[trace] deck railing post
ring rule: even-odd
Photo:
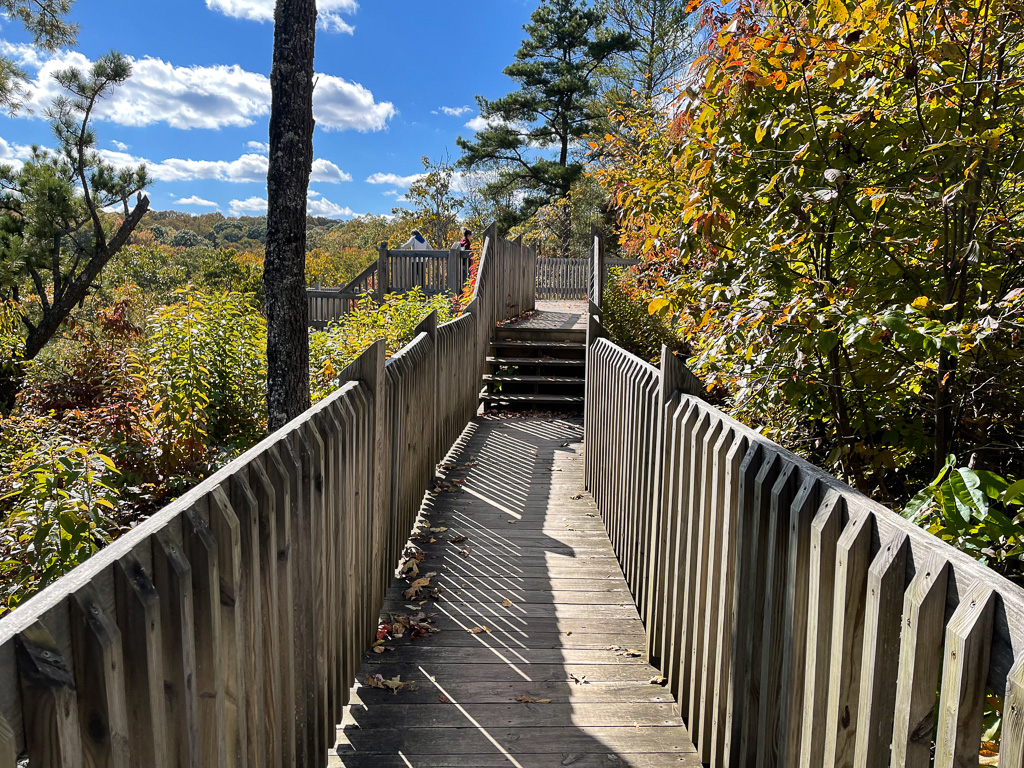
[[[462,293],[462,249],[457,246],[453,246],[449,252],[447,264],[447,284],[448,290],[452,295],[457,296]]]
[[[427,441],[433,439],[432,454],[431,459],[435,463],[441,459],[442,454],[438,452],[442,450],[438,440],[434,439],[438,434],[437,404],[438,400],[437,353],[437,313],[435,309],[414,328],[414,337],[420,333],[426,333],[431,340],[430,349],[430,357],[427,367],[428,377],[431,382],[427,412],[424,416],[424,420],[428,427],[428,434],[424,436]]]
[[[390,290],[390,279],[389,264],[388,245],[386,241],[380,243],[379,248],[377,279],[376,298],[378,302],[382,302],[384,298]]]

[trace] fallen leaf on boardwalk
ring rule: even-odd
[[[365,684],[374,688],[383,689],[385,688],[383,675],[378,674],[371,676],[368,672],[365,676]]]
[[[420,578],[412,582],[409,588],[404,592],[404,596],[408,599],[413,599],[418,597],[423,587],[429,586],[430,580],[430,576],[426,577]]]
[[[517,520],[513,519],[511,520],[507,520],[507,523],[510,524],[514,524],[520,522]]]
[[[383,680],[383,687],[390,689],[396,694],[401,689],[411,685],[413,681],[401,681],[400,675],[388,680]]]
[[[565,754],[560,764],[564,766],[567,766],[579,761],[584,755],[580,753],[572,753],[568,754]]]
[[[453,543],[460,543],[468,540],[468,536],[464,535],[458,535],[448,538]]]
[[[447,527],[435,527],[437,528],[432,528],[430,529],[431,533],[442,533],[448,530]]]
[[[579,685],[588,684],[586,676],[587,675],[579,676],[569,672],[569,676],[572,681]]]
[[[430,544],[436,543],[437,539],[432,537],[429,541]]]
[[[584,498],[583,494],[576,494],[571,497],[572,500],[579,500]]]
[[[479,627],[474,627],[468,630],[467,631],[471,634],[491,633],[491,630],[485,626],[477,626]]]
[[[467,558],[471,555],[472,551],[472,547],[466,547],[465,549],[461,550],[460,554],[464,557]]]
[[[560,447],[568,447],[572,444],[569,442],[565,442],[560,445]]]
[[[514,604],[507,598],[502,601],[501,605],[504,607],[510,607]]]
[[[418,610],[418,606],[416,605],[409,604],[405,604],[404,608],[405,607],[411,610]]]
[[[617,656],[623,656],[627,657],[638,658],[642,656],[642,652],[638,650],[632,649],[627,649],[627,650],[616,653]]]
[[[439,697],[440,704],[441,703],[451,703],[449,699],[443,694],[442,693]]]
[[[571,636],[573,633],[573,631],[569,630],[571,631],[567,631],[566,634],[567,636]]]
[[[657,676],[649,679],[649,684],[664,686],[667,684],[667,678],[661,676]]]
[[[521,695],[516,697],[515,701],[521,703],[542,703],[544,704],[551,703],[552,699],[536,699],[527,695]]]

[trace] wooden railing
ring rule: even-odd
[[[414,340],[385,363],[383,342],[376,343],[341,373],[339,390],[0,620],[0,768],[14,768],[25,755],[31,766],[324,766],[362,652],[374,641],[379,608],[435,467],[476,412],[482,359],[495,323],[515,316],[533,303],[533,252],[497,238],[492,227],[485,241],[476,290],[468,313],[438,327],[433,314],[419,326]]]
[[[999,766],[1024,765],[1024,590],[703,401],[701,383],[666,349],[658,369],[602,338],[599,301],[592,302],[588,336],[586,423],[586,481],[602,513],[618,557],[646,624],[651,661],[662,670],[702,761],[716,768],[739,766],[929,766],[978,765],[987,692],[1004,698]],[[595,243],[595,262],[601,260],[600,238]]]
[[[334,290],[307,289],[310,327],[320,329],[354,309],[362,296],[370,292],[380,302],[388,292],[403,293],[418,287],[428,296],[446,293],[459,296],[469,276],[472,253],[456,248],[446,251],[413,251],[389,250],[383,242],[380,247],[378,260],[369,265],[362,273],[340,289]]]
[[[590,294],[589,288],[592,284],[593,266],[592,260],[583,258],[542,257],[537,259],[537,285],[536,294],[538,299],[580,300],[588,298]],[[604,278],[603,285],[607,283],[612,269],[633,266],[639,263],[637,259],[608,258],[604,260],[603,274]]]

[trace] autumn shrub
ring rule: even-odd
[[[683,344],[666,319],[650,313],[647,293],[636,284],[634,275],[628,270],[613,270],[603,295],[603,326],[615,343],[646,361],[656,364],[660,361],[663,343],[676,352],[683,351]]]
[[[232,455],[252,445],[265,433],[266,321],[252,305],[251,298],[241,294],[181,292],[176,303],[161,308],[149,320],[145,347],[137,363],[143,377],[147,401],[152,410],[156,446],[163,480],[183,486],[206,473],[226,455]]]
[[[731,392],[734,414],[883,501],[900,506],[939,473],[947,454],[973,458],[973,466],[1008,477],[1024,475],[1024,209],[1020,205],[1024,161],[1015,127],[1024,115],[1024,90],[1011,86],[1024,76],[1024,27],[1019,6],[970,0],[934,0],[915,6],[895,0],[798,4],[741,0],[735,4],[699,3],[709,53],[698,62],[671,110],[624,111],[613,116],[622,129],[593,143],[599,161],[594,171],[621,213],[622,247],[660,266],[663,280],[648,308],[674,321],[697,373]]]
[[[450,296],[442,295],[427,297],[418,287],[404,294],[389,294],[383,303],[377,304],[369,294],[360,300],[357,308],[330,325],[326,330],[313,332],[310,337],[310,371],[312,396],[315,403],[338,388],[337,376],[341,370],[378,339],[386,340],[388,356],[412,340],[415,327],[431,312],[437,310],[439,324],[454,318],[457,314]]]

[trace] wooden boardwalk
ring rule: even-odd
[[[651,680],[660,674],[643,659],[644,632],[593,500],[583,489],[582,426],[578,419],[481,417],[473,421],[444,466],[446,478],[425,498],[420,535],[413,537],[425,557],[416,564],[419,579],[435,573],[418,597],[406,597],[410,578],[394,581],[383,614],[385,621],[421,614],[436,631],[411,640],[408,628],[384,643],[393,650],[366,653],[353,697],[342,724],[332,766],[628,766],[700,766],[669,693]],[[367,683],[411,683],[396,691]]]

